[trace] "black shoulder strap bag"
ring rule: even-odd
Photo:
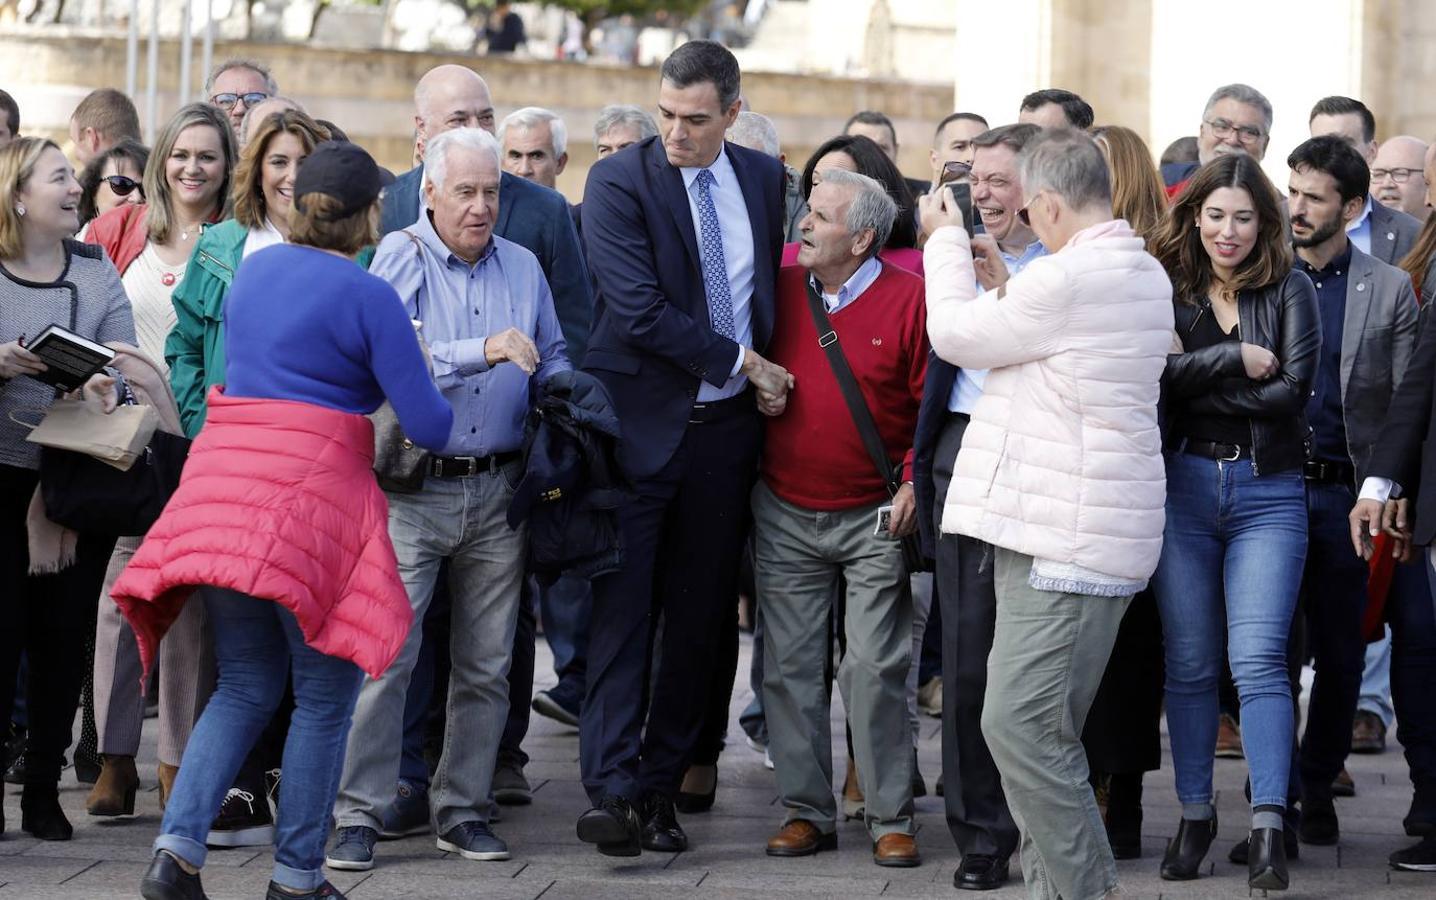
[[[900,469],[889,460],[879,431],[829,320],[823,300],[809,276],[806,286],[808,303],[818,337],[819,346],[823,349],[864,446],[883,482],[890,498],[895,496],[902,485]],[[901,539],[903,560],[909,573],[925,571],[928,565],[920,548],[918,536],[915,532]]]

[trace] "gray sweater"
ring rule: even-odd
[[[56,282],[44,284],[26,281],[13,275],[0,263],[0,343],[9,343],[24,335],[28,342],[50,324],[59,324],[97,342],[119,341],[134,344],[135,335],[130,306],[117,271],[99,247],[66,240],[67,267]],[[39,447],[24,440],[30,430],[11,421],[10,414],[34,424],[54,400],[56,389],[38,380],[23,376],[0,382],[0,465],[38,469]]]

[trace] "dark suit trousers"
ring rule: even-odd
[[[934,516],[937,535],[935,585],[941,607],[943,700],[942,757],[946,818],[956,844],[962,854],[989,854],[1005,860],[1015,852],[1020,836],[1005,801],[998,770],[981,731],[981,718],[987,679],[987,660],[993,644],[996,603],[990,550],[980,541],[963,536],[941,533],[941,518],[956,459],[967,423],[965,417],[950,416],[939,435],[933,467],[935,493]]]
[[[624,569],[595,580],[589,643],[587,692],[580,719],[582,779],[595,805],[606,793],[636,800],[645,789],[674,795],[698,742],[711,701],[715,671],[723,656],[736,602],[738,570],[750,517],[748,496],[755,481],[762,426],[750,392],[704,413],[712,419],[690,424],[671,460],[653,476],[635,481],[635,498],[619,512],[626,559]],[[659,667],[650,703],[647,687],[654,627],[661,614],[663,622]]]
[[[1082,738],[1091,770],[1108,774],[1137,775],[1161,768],[1160,724],[1164,687],[1164,651],[1162,627],[1153,593],[1148,588],[1135,596],[1125,613],[1098,692],[1086,719]]]

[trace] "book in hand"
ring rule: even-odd
[[[68,392],[79,388],[93,375],[110,363],[116,355],[113,350],[81,336],[58,324],[50,324],[25,347],[40,358],[47,367],[46,371],[35,373],[29,376]]]

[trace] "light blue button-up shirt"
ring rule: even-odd
[[[982,393],[988,369],[976,370],[959,367],[948,403],[949,411],[971,415]],[[1000,255],[1006,265],[1010,276],[1015,276],[1032,261],[1047,254],[1046,248],[1038,241],[1034,241],[1026,247],[1021,256],[1014,256],[1004,251],[999,250]]]
[[[755,259],[751,220],[737,175],[725,151],[720,151],[714,162],[707,167],[714,179],[709,189],[721,230],[724,260],[729,283],[736,342],[746,348],[752,348],[752,319],[751,306],[755,280]],[[728,379],[723,388],[716,388],[705,381],[700,385],[697,402],[710,402],[735,396],[746,387],[747,377],[737,374],[744,357],[740,349]],[[702,229],[697,201],[696,179],[701,167],[684,167],[679,169],[687,193],[688,203],[700,254],[703,250],[701,237]]]
[[[1347,235],[1351,242],[1364,253],[1370,254],[1372,236],[1371,227],[1372,197],[1368,195],[1361,215],[1355,220],[1346,226]]]
[[[878,257],[874,256],[863,262],[860,266],[838,290],[835,295],[823,293],[823,287],[813,275],[809,274],[809,281],[822,297],[827,313],[833,315],[854,301],[874,283],[881,273],[882,264]]]
[[[571,369],[549,287],[536,257],[524,247],[495,235],[478,261],[471,266],[453,254],[436,233],[426,209],[412,227],[386,235],[377,251],[369,271],[389,282],[398,293],[410,317],[423,322],[421,333],[431,350],[436,383],[454,410],[453,430],[442,455],[478,457],[521,449],[531,381],[516,364],[506,361],[490,368],[485,355],[485,340],[512,327],[533,338],[541,359],[535,376],[540,382],[555,373]],[[422,252],[409,237],[410,232],[420,241]]]

